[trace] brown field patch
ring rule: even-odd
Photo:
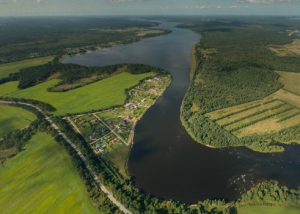
[[[285,89],[295,93],[298,94],[300,94],[300,73],[288,72],[280,71],[276,71],[280,76],[279,80],[278,81],[283,84]]]
[[[300,39],[294,39],[292,43],[284,45],[269,45],[269,49],[274,52],[279,56],[289,56],[300,55]]]
[[[207,113],[205,116],[212,120],[216,120],[221,117],[225,117],[227,115],[234,114],[232,113],[238,112],[244,109],[254,107],[252,106],[260,105],[262,101],[263,100],[258,100],[250,102],[249,102],[242,104],[241,104],[234,106],[222,109]],[[269,101],[274,98],[267,98],[269,99],[264,99],[263,102],[265,102]]]
[[[286,91],[282,89],[279,90],[269,96],[270,97],[271,97],[275,99],[279,99],[286,102],[299,108],[300,108],[300,96],[297,95],[290,92]]]
[[[259,122],[246,127],[232,133],[238,137],[248,136],[250,135],[257,134],[261,134],[268,133],[277,132],[281,130],[292,126],[297,125],[300,123],[300,115],[297,115],[297,116],[281,122],[276,122],[278,121],[278,117],[273,117]]]
[[[283,113],[279,115],[276,115],[278,119],[278,121],[285,118],[295,114],[299,112],[300,112],[300,110],[298,108],[294,108],[290,110]]]
[[[227,131],[233,130],[242,126],[260,119],[264,117],[269,116],[271,116],[272,117],[269,118],[274,118],[276,115],[273,114],[276,114],[285,110],[285,109],[288,110],[292,107],[291,106],[287,104],[275,109],[270,109],[267,111],[253,116],[249,118],[243,119],[245,120],[239,121],[237,122],[224,127]],[[270,115],[274,115],[275,116],[272,116]],[[278,120],[277,118],[276,122]],[[268,120],[267,118],[266,120]],[[255,124],[257,124],[256,122]]]
[[[282,104],[284,103],[278,100],[274,100],[276,101],[265,104],[261,103],[261,105],[257,107],[246,110],[241,112],[224,118],[216,122],[217,124],[222,126],[231,122],[247,116],[253,114],[253,113],[261,111],[266,109],[266,108],[270,109],[269,108],[276,106],[280,104]]]
[[[192,112],[196,112],[199,111],[199,108],[194,102],[192,106],[190,109]]]

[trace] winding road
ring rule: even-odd
[[[39,108],[38,107],[31,104],[21,102],[17,102],[0,100],[0,104],[16,104],[29,106],[39,111],[57,132],[74,148],[79,156],[83,162],[96,183],[99,187],[107,196],[123,213],[127,214],[131,214],[131,212],[124,207],[120,202],[116,200],[111,192],[109,192],[107,188],[103,185],[100,182],[96,175],[92,170],[88,164],[85,158],[80,151],[72,141],[66,136],[50,118]]]

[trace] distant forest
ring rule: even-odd
[[[110,46],[110,43],[128,43],[140,40],[142,36],[138,36],[135,31],[120,31],[116,32],[112,31],[100,31],[96,29],[109,29],[113,30],[137,27],[139,28],[143,27],[145,28],[155,26],[159,23],[144,21],[129,20],[123,18],[85,17],[52,17],[54,18],[45,17],[33,18],[28,17],[0,18],[0,64],[15,61],[36,57],[54,55],[62,55],[67,52],[63,51],[67,48],[83,48],[79,51],[86,51],[85,45],[91,48],[94,46]]]

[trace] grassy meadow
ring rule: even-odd
[[[5,163],[5,167],[0,166],[0,213],[12,214],[23,213],[21,214],[30,213],[97,213],[97,209],[91,204],[79,177],[74,169],[68,156],[51,137],[44,133],[37,133],[28,143],[23,151],[14,157],[9,159]]]
[[[46,56],[48,57],[43,57],[31,59],[14,62],[4,64],[0,65],[0,79],[6,77],[11,73],[15,73],[19,71],[19,69],[36,66],[48,63],[49,61],[53,60],[54,57],[52,56]]]
[[[286,207],[268,206],[247,206],[245,207],[240,207],[236,210],[239,211],[236,213],[241,214],[284,214],[298,214],[300,213],[299,209],[290,207]]]
[[[106,158],[112,162],[119,170],[119,171],[124,177],[128,177],[127,172],[127,164],[126,166],[127,159],[130,149],[128,146],[124,146],[126,145],[119,143],[121,144],[116,144],[114,149],[109,153],[107,154]]]
[[[155,75],[153,72],[149,73],[134,75],[124,72],[113,76],[88,85],[65,92],[48,92],[47,88],[51,87],[59,82],[61,80],[55,79],[51,80],[29,88],[22,90],[17,90],[13,93],[12,90],[16,89],[17,82],[11,82],[0,85],[0,96],[5,96],[9,95],[11,97],[32,99],[51,104],[57,110],[53,113],[56,115],[62,115],[68,113],[74,113],[83,112],[100,109],[123,104],[126,97],[124,89],[129,88],[139,83],[139,81],[147,77]]]
[[[20,129],[25,127],[29,125],[31,121],[35,120],[36,116],[32,113],[28,111],[21,108],[11,106],[1,105],[0,106],[0,139],[7,134],[12,131]]]

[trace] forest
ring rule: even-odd
[[[300,56],[286,56],[282,57],[277,55],[268,49],[268,45],[272,44],[277,45],[282,45],[293,42],[294,36],[287,36],[287,30],[300,28],[300,21],[288,19],[244,17],[239,19],[231,18],[217,18],[206,21],[200,21],[192,20],[187,24],[180,25],[180,27],[188,28],[202,35],[200,42],[196,46],[196,51],[195,56],[197,60],[197,68],[193,73],[190,86],[181,106],[181,119],[183,124],[191,136],[200,143],[216,147],[250,145],[255,141],[262,141],[270,139],[282,139],[296,140],[294,133],[287,130],[282,131],[273,135],[258,135],[246,137],[239,139],[234,135],[204,116],[206,113],[221,109],[256,100],[261,99],[273,93],[284,86],[278,82],[279,75],[273,71],[278,70],[292,72],[299,72],[300,62]],[[300,128],[292,127],[292,130]]]

